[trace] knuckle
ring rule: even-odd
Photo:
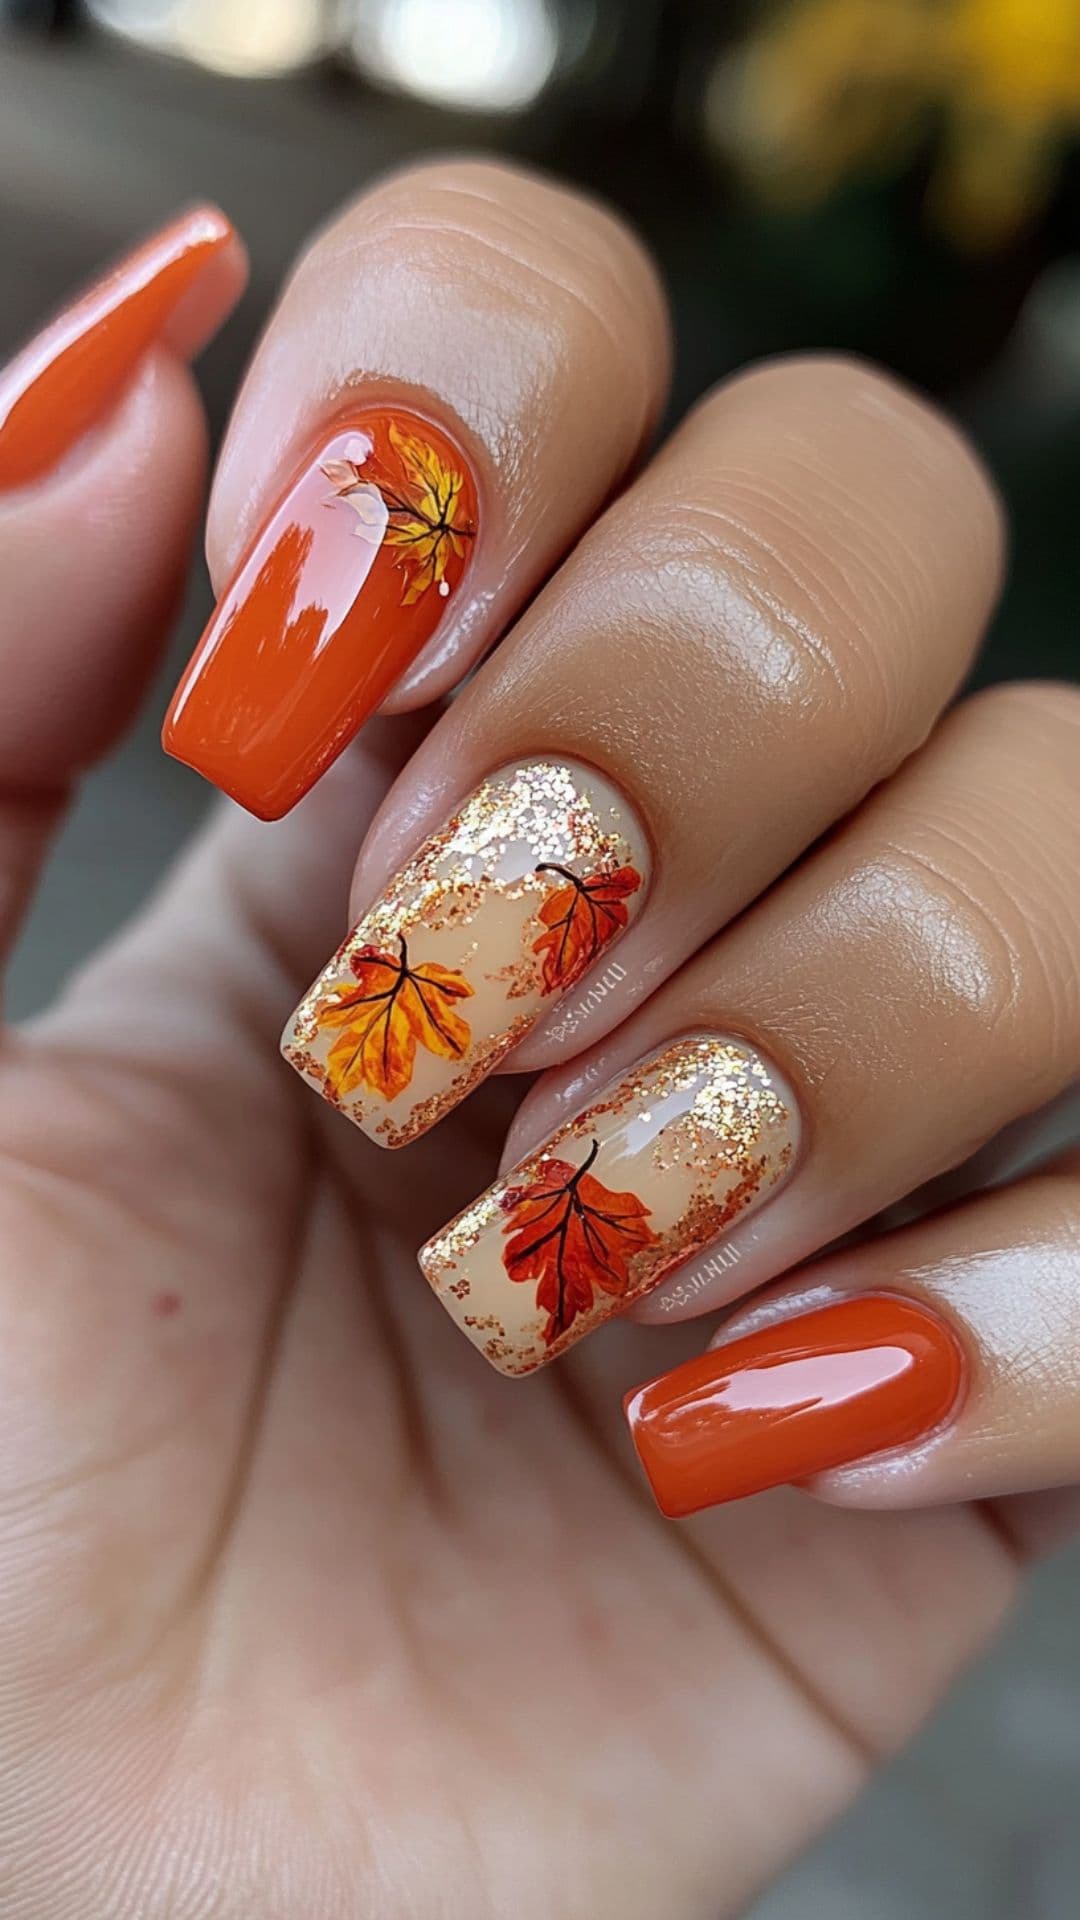
[[[1041,1092],[1043,1083],[1057,1085],[1062,1065],[1080,1064],[1080,930],[1075,895],[1062,887],[1040,830],[1014,808],[987,799],[988,787],[972,792],[963,779],[953,791],[939,793],[931,812],[895,824],[892,851],[907,879],[906,920],[915,937],[917,964],[952,1023],[963,1028],[973,1043],[991,1045],[996,1059]]]
[[[602,530],[617,548],[617,575],[634,611],[661,602],[687,672],[738,684],[766,724],[817,726],[822,742],[842,732],[848,804],[897,766],[924,738],[929,717],[951,695],[990,600],[997,573],[985,526],[975,529],[987,483],[975,481],[975,508],[962,506],[957,461],[974,468],[974,458],[951,426],[889,376],[857,360],[792,358],[755,368],[718,388],[699,405]]]
[[[794,354],[757,364],[715,387],[697,410],[705,425],[728,433],[733,418],[769,413],[778,429],[829,452],[841,439],[858,456],[859,497],[872,507],[875,492],[888,496],[887,478],[899,466],[908,489],[924,490],[932,503],[948,503],[952,547],[963,546],[980,565],[1000,568],[1004,547],[1004,515],[997,487],[979,453],[959,426],[934,403],[882,367],[851,354]]]
[[[1013,755],[1031,756],[1046,773],[1047,767],[1059,768],[1074,793],[1080,786],[1080,686],[1064,682],[1042,681],[1019,681],[998,683],[968,697],[960,713],[985,733],[990,733],[992,749],[1000,751],[1004,740]]]
[[[525,312],[535,309],[538,295],[546,304],[545,324],[557,323],[571,337],[583,327],[602,330],[608,349],[623,367],[639,358],[642,342],[652,356],[667,351],[668,327],[665,301],[656,269],[644,245],[616,213],[587,196],[522,167],[469,158],[418,165],[396,172],[353,202],[315,237],[296,264],[293,279],[323,276],[339,268],[343,258],[362,270],[364,260],[389,255],[381,270],[392,275],[397,262],[413,284],[439,283],[443,302],[451,294],[473,308],[477,286],[486,288],[502,305]]]
[[[637,623],[652,619],[670,640],[678,636],[678,669],[707,690],[721,685],[746,703],[764,729],[776,728],[786,743],[794,726],[831,752],[842,733],[844,771],[852,801],[895,766],[924,730],[918,677],[911,654],[921,622],[913,616],[912,570],[869,560],[866,527],[855,525],[835,494],[828,544],[820,536],[821,485],[806,487],[799,473],[765,474],[745,467],[712,474],[700,466],[621,502],[617,544],[610,563],[611,609],[622,606]]]
[[[986,895],[985,868],[973,860],[969,835],[956,833],[940,816],[933,823],[897,821],[882,849],[892,921],[891,933],[907,951],[908,972],[928,988],[936,1019],[944,1018],[947,1030],[975,1043],[1009,1031],[1022,995],[1022,959],[1003,901]]]
[[[684,620],[696,608],[713,646],[720,646],[751,684],[758,711],[796,709],[803,717],[828,711],[878,730],[860,695],[864,664],[876,679],[875,651],[866,644],[866,625],[854,604],[845,569],[822,555],[812,538],[800,500],[786,486],[768,485],[749,475],[730,479],[713,498],[701,491],[668,501],[652,525],[668,578],[675,574],[685,590]]]

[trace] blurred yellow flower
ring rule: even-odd
[[[853,174],[893,172],[931,131],[939,135],[929,199],[932,214],[958,239],[971,246],[1001,245],[1036,210],[1053,185],[1063,149],[1080,131],[1080,0],[781,0],[715,76],[705,105],[709,130],[734,155],[761,191],[789,206],[818,202]]]
[[[1037,209],[1051,191],[1065,144],[1080,131],[1080,5],[1077,0],[956,0],[944,48],[948,114],[940,165],[932,186],[932,205],[943,225],[970,244],[993,246],[1008,237]]]

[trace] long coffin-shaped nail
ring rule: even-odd
[[[798,1148],[799,1122],[793,1095],[758,1053],[736,1039],[701,1034],[678,1041],[639,1065],[494,1185],[421,1250],[419,1263],[447,1310],[493,1365],[505,1374],[524,1375],[549,1361],[653,1286],[677,1264],[720,1237],[736,1219],[762,1203],[786,1176]]]
[[[632,811],[606,779],[577,763],[540,759],[502,770],[488,778],[394,880],[356,927],[304,998],[283,1036],[283,1054],[321,1093],[383,1146],[402,1146],[438,1121],[484,1079],[545,1012],[583,979],[640,907],[648,869],[647,842]]]
[[[210,205],[189,210],[134,251],[30,341],[0,376],[0,491],[26,485],[51,469],[90,427],[106,414],[139,362],[199,278],[237,237],[226,216]]]
[[[467,572],[479,530],[476,486],[466,458],[444,430],[399,407],[380,405],[354,411],[329,430],[296,472],[225,590],[174,695],[164,726],[164,747],[257,815],[272,820],[288,812],[341,752],[431,637]]]
[[[867,1295],[815,1309],[702,1354],[629,1394],[624,1405],[634,1443],[660,1509],[675,1518],[779,1485],[796,1482],[875,1453],[915,1443],[942,1424],[959,1398],[965,1365],[956,1337],[943,1321],[920,1305],[893,1297]]]

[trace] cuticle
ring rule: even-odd
[[[465,582],[476,569],[494,534],[501,530],[502,518],[491,453],[453,407],[436,397],[428,387],[395,377],[373,376],[358,370],[347,377],[335,411],[323,416],[318,436],[309,443],[313,453],[321,438],[329,437],[366,412],[398,408],[457,444],[469,465],[477,496],[479,527]]]

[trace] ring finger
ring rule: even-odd
[[[597,1055],[541,1082],[520,1113],[506,1150],[513,1167],[424,1250],[422,1264],[446,1307],[493,1362],[509,1373],[530,1372],[636,1299],[649,1320],[689,1318],[772,1279],[970,1154],[999,1129],[1060,1093],[1080,1067],[1080,1007],[1076,992],[1080,913],[1075,884],[1076,702],[1064,689],[1032,687],[986,693],[955,711],[923,750],[836,835],[655,996]]]

